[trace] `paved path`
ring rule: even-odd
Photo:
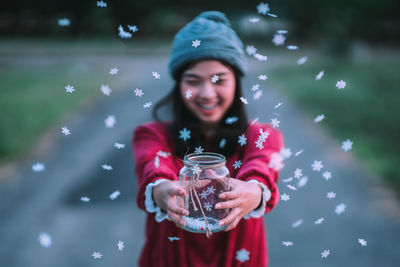
[[[150,100],[154,102],[171,88],[172,84],[166,72],[166,56],[131,56],[124,58],[96,58],[71,58],[85,64],[116,64],[120,69],[120,88],[109,97],[89,103],[66,122],[73,134],[66,137],[58,133],[47,141],[50,145],[46,154],[24,163],[16,174],[0,187],[0,265],[17,267],[70,266],[134,266],[144,241],[144,230],[145,214],[137,208],[135,203],[136,183],[130,145],[131,134],[136,125],[151,120],[150,110],[145,110],[141,105]],[[251,85],[257,82],[262,84],[264,94],[261,99],[248,105],[250,118],[259,117],[262,122],[268,121],[278,113],[287,146],[294,152],[303,149],[303,153],[287,160],[279,184],[282,193],[288,193],[291,199],[287,202],[281,201],[273,212],[265,216],[267,228],[271,266],[289,267],[294,266],[396,266],[400,260],[400,224],[396,216],[398,204],[387,196],[390,192],[385,189],[350,154],[340,150],[340,144],[329,137],[320,125],[316,125],[299,110],[278,89],[269,87],[270,81],[261,82],[257,80],[261,64],[253,61],[250,74],[245,81],[244,90],[250,99]],[[296,168],[301,168],[309,180],[305,187],[292,191],[281,181],[291,176]],[[322,178],[321,172],[313,172],[310,166],[314,160],[322,160],[325,170],[332,171],[332,178],[328,181]],[[53,244],[50,248],[42,248],[37,241],[40,232],[47,232],[52,236]],[[104,119],[111,114],[116,115],[117,123],[113,129],[104,128]],[[32,173],[31,164],[38,161],[46,163],[46,172]],[[342,202],[347,205],[346,212],[340,215],[334,213],[335,206]],[[133,89],[137,87],[143,89],[146,94],[140,99],[133,96]],[[121,190],[121,196],[112,202],[108,197],[114,190]],[[103,253],[102,260],[94,260],[91,256],[94,250]],[[126,143],[126,149],[118,150],[113,147],[114,142]],[[111,173],[101,169],[101,164],[111,164],[114,169]],[[336,191],[336,198],[330,200],[325,197],[328,191]],[[359,237],[366,239],[369,245],[363,248],[357,241]],[[155,80],[151,75],[152,70],[161,73],[161,80]],[[320,253],[327,248],[331,253],[326,259],[322,259]],[[117,249],[118,240],[124,241],[125,247],[122,252]],[[84,203],[79,200],[81,196],[90,196],[90,203]],[[281,241],[292,241],[294,246],[284,247]],[[322,216],[325,220],[318,226],[313,222]],[[300,219],[303,223],[293,229],[292,224]],[[272,57],[265,65],[279,63]],[[279,102],[284,104],[274,111],[273,107]]]

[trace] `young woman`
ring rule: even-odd
[[[242,43],[230,26],[229,21],[224,14],[216,11],[210,11],[202,13],[178,32],[173,43],[169,65],[169,70],[176,83],[169,95],[157,104],[153,113],[156,121],[139,126],[135,130],[133,138],[133,149],[138,185],[137,203],[140,208],[148,212],[146,226],[146,241],[139,260],[139,266],[268,266],[266,236],[263,215],[272,210],[279,200],[279,193],[276,184],[279,173],[269,166],[273,153],[277,155],[283,147],[283,139],[281,133],[267,124],[248,123],[242,101],[241,80],[246,71],[246,61]],[[232,209],[227,217],[220,221],[220,225],[226,226],[225,231],[214,233],[210,239],[204,234],[198,234],[186,231],[181,228],[185,222],[182,217],[188,215],[188,211],[177,206],[177,197],[184,196],[186,191],[179,184],[179,171],[183,165],[182,159],[186,153],[200,146],[207,152],[216,152],[224,155],[231,177],[230,186],[231,190],[220,195],[225,201],[215,204],[215,209]],[[172,106],[173,121],[161,122],[156,114],[159,108],[169,102]],[[182,138],[180,132],[186,128],[190,133],[190,138]],[[232,165],[239,160],[243,163],[238,169]],[[155,164],[156,156],[160,164]]]

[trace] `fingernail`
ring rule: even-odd
[[[226,196],[224,194],[220,194],[219,197],[220,198],[224,198]]]
[[[221,221],[219,222],[219,226],[221,226],[225,223],[222,221]]]
[[[216,204],[215,207],[216,209],[217,207],[217,209],[221,207],[221,205],[220,204]]]

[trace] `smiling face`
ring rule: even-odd
[[[190,110],[205,124],[214,124],[220,121],[233,102],[236,88],[235,77],[233,70],[229,67],[216,60],[203,60],[190,67],[183,72],[180,84],[180,90],[181,96],[184,101],[186,106]],[[190,88],[191,92],[191,96],[187,99],[187,92]]]

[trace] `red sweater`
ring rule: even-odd
[[[180,229],[171,221],[165,220],[160,223],[156,222],[154,213],[148,213],[146,224],[146,241],[139,260],[139,266],[160,267],[166,266],[181,267],[212,267],[255,266],[259,267],[268,265],[268,259],[266,235],[263,217],[259,218],[242,219],[234,229],[228,232],[218,232],[213,234],[210,239],[204,234],[193,233]],[[145,206],[145,191],[148,184],[160,178],[174,180],[179,180],[179,171],[183,165],[183,161],[174,155],[174,143],[164,123],[153,122],[138,126],[135,130],[132,142],[138,185],[137,203],[140,208],[146,211]],[[245,181],[254,179],[266,185],[271,190],[271,198],[267,203],[265,212],[271,211],[279,200],[279,192],[277,187],[278,173],[268,166],[272,153],[279,152],[283,147],[283,138],[281,132],[266,124],[255,123],[248,128],[246,132],[247,144],[242,147],[238,144],[237,152],[232,156],[226,158],[226,164],[232,177]],[[258,138],[260,127],[265,131],[269,130],[270,134],[264,143],[264,149],[257,148],[255,142]],[[249,260],[242,263],[236,259],[236,252],[242,249],[249,251]],[[160,157],[160,163],[158,168],[155,167],[154,161],[156,154],[159,150],[173,153],[168,158]],[[236,160],[241,160],[243,165],[235,171],[233,165]],[[179,239],[171,242],[167,237],[179,237]]]

